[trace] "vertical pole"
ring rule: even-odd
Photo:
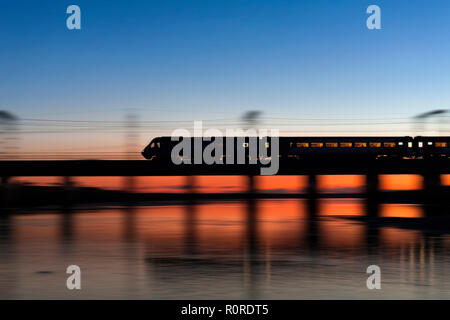
[[[123,180],[125,195],[125,201],[128,206],[132,206],[134,204],[136,197],[135,199],[136,185],[136,180],[134,176],[125,176],[124,175]]]
[[[0,202],[1,200],[1,207],[3,208],[7,207],[8,203],[8,196],[9,198],[8,189],[8,184],[10,177],[6,176],[2,176],[4,177],[1,177],[0,196],[1,197]]]
[[[64,176],[63,179],[63,206],[68,207],[72,204],[73,204],[74,198],[73,181],[71,176]]]
[[[308,198],[314,199],[317,198],[318,192],[317,179],[317,175],[313,173],[312,173],[308,175]]]
[[[195,191],[196,185],[196,177],[192,175],[187,175],[186,178],[186,185],[187,199],[189,200],[193,200],[196,196],[196,189]]]
[[[442,186],[441,177],[439,173],[432,170],[428,170],[422,174],[423,180],[423,188],[422,192],[423,196],[423,202],[426,216],[438,216],[442,214],[443,209],[443,205],[445,201],[445,197],[442,193]]]
[[[249,174],[248,179],[247,193],[250,198],[254,197],[256,190],[255,176],[254,175],[250,175]]]
[[[366,176],[366,205],[367,215],[370,217],[374,217],[378,216],[380,198],[379,183],[379,177],[378,173],[374,172],[369,172]]]
[[[307,197],[307,207],[310,218],[315,218],[317,214],[317,210],[318,204],[317,206],[318,196],[318,190],[317,175],[311,172],[308,176]]]

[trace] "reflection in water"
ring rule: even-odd
[[[74,234],[73,233],[73,212],[69,207],[62,209],[61,218],[61,244],[63,248],[63,250],[68,250],[72,242]]]
[[[257,207],[256,200],[250,197],[247,202],[246,223],[246,234],[245,253],[243,257],[244,269],[244,282],[248,298],[253,299],[258,299],[258,282],[260,281],[260,277],[259,277],[261,265],[259,250],[258,245],[259,247],[257,224]],[[267,263],[270,265],[270,256]],[[250,190],[254,190],[251,187]]]
[[[127,206],[123,208],[123,220],[124,218],[123,224],[124,228],[123,235],[124,242],[128,242],[128,243],[132,242],[137,239],[136,238],[136,224],[135,211],[135,207],[131,206]]]
[[[185,245],[185,255],[196,255],[196,241],[197,243],[196,234],[196,204],[194,200],[185,203],[185,219],[184,223],[185,227],[185,237],[184,241]]]
[[[306,234],[307,241],[309,248],[311,256],[317,251],[318,239],[318,221],[317,217],[318,203],[318,199],[314,197],[310,197],[310,198],[306,200],[307,204],[307,214],[309,215],[309,219],[305,219],[305,223],[307,226],[305,234]]]
[[[15,264],[15,257],[13,253],[15,246],[13,238],[13,232],[12,228],[11,217],[8,212],[2,211],[0,217],[0,297],[7,298],[14,298],[14,291],[16,288],[18,281],[17,275],[14,270]]]
[[[212,202],[194,202],[156,206],[108,208],[80,211],[67,211],[60,214],[27,214],[3,215],[0,221],[0,298],[191,298],[234,298],[288,299],[305,298],[450,298],[450,286],[446,278],[449,259],[450,238],[447,233],[438,233],[428,229],[386,226],[374,218],[365,218],[365,200],[338,199],[334,200],[260,200],[250,199],[246,201]],[[388,204],[379,206],[379,216],[389,219],[393,216],[419,218],[425,216],[420,205]],[[66,267],[72,264],[80,265],[82,272],[82,290],[76,293],[65,289]],[[373,291],[366,289],[366,267],[371,264],[380,265],[382,272],[382,291]]]

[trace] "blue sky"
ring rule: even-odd
[[[133,108],[145,120],[205,119],[238,117],[246,110],[261,109],[267,117],[306,117],[310,116],[383,118],[408,117],[432,108],[450,108],[450,1],[407,1],[326,1],[322,0],[300,1],[235,0],[221,1],[122,1],[77,0],[67,1],[1,1],[0,20],[0,108],[12,111],[23,118],[94,119],[122,119],[125,109]],[[82,29],[74,31],[66,29],[66,7],[71,4],[80,5],[82,15]],[[367,30],[366,25],[366,9],[371,3],[381,7],[382,30]]]

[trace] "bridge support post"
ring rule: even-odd
[[[366,176],[366,209],[368,217],[374,217],[378,216],[380,198],[379,181],[379,177],[378,173],[374,172],[369,172]]]
[[[423,188],[424,190],[433,191],[440,191],[441,183],[441,178],[439,173],[427,172],[422,175],[423,179]]]
[[[63,206],[68,207],[74,202],[74,184],[71,176],[64,176],[63,179]]]
[[[1,185],[3,186],[7,185],[10,179],[10,177],[8,176],[5,176],[1,177]]]
[[[422,173],[423,183],[423,202],[426,216],[438,216],[444,214],[445,206],[447,199],[445,199],[443,192],[440,173],[430,170]]]
[[[125,177],[124,178],[124,187],[126,192],[133,193],[135,192],[135,184],[136,186],[135,180],[136,180],[134,176],[127,176]]]
[[[0,194],[0,204],[2,208],[4,208],[8,206],[9,194],[9,186],[8,184],[10,177],[6,176],[2,176],[4,177],[1,177]]]
[[[134,204],[136,197],[135,199],[136,185],[136,177],[134,176],[126,176],[124,177],[123,178],[123,185],[125,193],[125,201],[128,206],[132,206]]]
[[[256,187],[255,176],[251,175],[250,175],[246,177],[248,177],[247,193],[250,198],[255,196],[256,191]]]
[[[318,194],[318,188],[317,179],[317,175],[315,174],[309,174],[308,177],[308,183],[307,192],[308,198],[313,199],[317,198]]]
[[[309,216],[312,218],[316,217],[317,213],[318,201],[318,190],[317,175],[312,173],[308,175],[307,197],[307,208]]]
[[[187,177],[186,175],[186,185],[185,183],[187,193],[188,195],[188,200],[192,200],[193,196],[194,198],[196,194],[196,189],[195,191],[196,185],[196,177],[192,175],[188,175]]]

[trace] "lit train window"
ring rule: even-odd
[[[438,147],[447,147],[447,142],[435,142],[435,146]]]
[[[360,148],[367,147],[367,143],[365,142],[355,142],[354,145],[355,147]]]
[[[369,145],[371,147],[375,147],[377,148],[381,147],[381,143],[379,142],[370,142]]]
[[[418,147],[422,148],[423,146],[423,142],[419,141],[421,142],[418,142]]]
[[[403,142],[399,142],[398,144],[399,146],[403,146]]]
[[[312,148],[319,148],[323,147],[323,143],[319,142],[312,142],[311,145]]]
[[[429,140],[428,145],[433,145],[433,142],[430,141]]]
[[[383,146],[389,148],[395,147],[396,143],[395,145],[395,142],[384,142]]]
[[[327,148],[328,147],[331,148],[336,148],[338,147],[338,143],[333,142],[329,142],[325,144]]]
[[[297,142],[296,144],[297,148],[307,148],[309,147],[309,143],[303,142]]]
[[[346,147],[344,148],[348,147],[352,147],[352,143],[350,142],[341,142],[340,145],[340,147]]]
[[[412,148],[413,144],[412,142],[408,142],[408,148]]]

